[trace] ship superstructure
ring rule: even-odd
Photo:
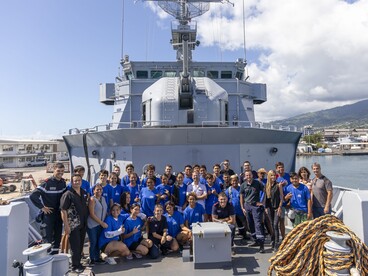
[[[90,168],[90,174],[93,180],[97,171],[103,168],[109,169],[116,163],[123,167],[132,161],[138,168],[148,163],[154,163],[160,173],[168,162],[173,165],[175,171],[181,171],[186,164],[204,164],[210,167],[214,164],[229,158],[234,167],[240,167],[244,160],[250,160],[254,166],[273,168],[276,161],[284,161],[287,170],[294,168],[295,152],[300,135],[295,129],[275,127],[255,121],[254,105],[267,101],[266,84],[250,83],[245,73],[246,61],[242,58],[229,62],[193,62],[193,51],[200,43],[197,39],[197,23],[192,19],[208,11],[210,2],[223,2],[215,0],[202,1],[188,0],[171,1],[154,1],[165,11],[175,18],[171,25],[172,38],[170,42],[176,53],[176,61],[131,61],[127,54],[121,61],[121,72],[114,83],[100,84],[100,102],[113,106],[114,110],[112,123],[102,126],[82,130],[74,129],[64,138],[68,147],[72,164],[83,164]]]

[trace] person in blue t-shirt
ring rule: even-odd
[[[201,165],[199,169],[199,174],[200,178],[199,182],[204,185],[206,185],[207,181],[206,182],[207,169],[205,165]]]
[[[197,197],[195,193],[196,192],[192,192],[187,196],[189,204],[184,211],[184,223],[187,228],[191,229],[193,223],[207,221],[207,215],[206,215],[204,207],[200,204],[195,201],[197,201]]]
[[[122,177],[121,182],[122,185],[127,186],[130,182],[130,176],[133,172],[135,174],[136,178],[136,182],[138,185],[139,187],[140,183],[140,180],[138,176],[134,171],[134,167],[132,163],[126,165],[126,175]]]
[[[113,190],[111,186],[107,183],[108,176],[109,174],[107,170],[102,169],[99,173],[99,182],[98,182],[103,188],[102,196],[105,198],[107,205],[108,209],[108,213],[113,203]],[[93,186],[92,190],[94,190],[94,187],[96,186]]]
[[[123,192],[121,195],[119,205],[120,203],[121,209],[121,214],[130,214],[130,205],[131,207],[130,200],[130,193],[128,192]]]
[[[241,208],[240,199],[240,188],[238,180],[239,180],[238,176],[235,174],[230,177],[230,180],[231,186],[226,189],[225,193],[228,198],[230,203],[234,206],[236,223],[238,227],[239,233],[243,237],[242,244],[246,244],[247,235],[247,231],[249,231],[248,224],[244,214]]]
[[[166,212],[165,216],[167,220],[168,228],[168,234],[176,239],[180,246],[187,244],[186,243],[191,240],[192,236],[191,230],[187,227],[184,224],[184,218],[182,214],[174,209],[175,208],[175,204],[174,203],[169,201],[170,202],[166,202],[165,206]]]
[[[206,185],[207,193],[207,197],[205,201],[205,210],[208,217],[208,221],[212,221],[212,208],[214,204],[218,202],[218,195],[221,191],[220,185],[214,182],[214,177],[212,174],[208,173],[206,176],[206,181],[207,181]]]
[[[168,178],[166,175],[162,175],[161,178],[161,184],[156,187],[160,195],[160,203],[163,207],[165,204],[165,203],[169,201],[171,197],[172,191],[172,185],[171,187],[168,183]]]
[[[129,256],[130,252],[127,246],[123,242],[119,240],[121,234],[125,233],[124,223],[124,218],[120,215],[121,209],[119,204],[114,203],[111,208],[111,215],[107,216],[104,222],[106,223],[108,227],[103,229],[99,238],[99,246],[102,252],[106,253],[109,257],[122,256]]]
[[[192,175],[193,170],[191,165],[186,165],[184,169],[184,178],[183,183],[187,185],[191,184],[193,182]]]
[[[142,212],[147,216],[153,216],[154,214],[154,208],[159,199],[160,195],[158,191],[155,187],[155,177],[151,177],[147,179],[146,184],[147,182],[147,187],[143,188],[142,189],[140,193],[140,199]]]
[[[303,184],[299,183],[299,177],[296,173],[290,173],[290,178],[292,185],[287,186],[287,194],[285,195],[285,199],[290,201],[291,206],[295,213],[295,218],[293,223],[294,227],[303,222],[312,218],[312,205],[310,193],[308,187]]]
[[[181,213],[183,212],[187,205],[187,200],[186,196],[187,186],[184,182],[183,184],[184,177],[184,173],[179,172],[176,177],[176,183],[173,185],[172,190],[172,200],[174,203],[178,211]]]
[[[289,184],[290,186],[290,175],[287,173],[285,171],[283,162],[277,162],[275,165],[277,174],[277,178],[276,180],[282,187],[284,196],[288,193],[286,189]],[[283,206],[280,219],[279,220],[280,229],[281,235],[284,240],[285,237],[285,214],[286,212],[285,207],[288,203],[284,200]]]
[[[137,177],[135,173],[131,173],[133,174],[130,174],[130,183],[126,186],[130,194],[130,204],[137,203],[139,203],[140,199],[139,198],[140,190],[137,182]]]
[[[154,186],[156,187],[161,184],[161,179],[155,176],[155,166],[153,164],[149,164],[147,167],[146,172],[146,177],[143,179],[140,187],[142,188],[147,187],[147,183],[146,183],[149,178],[154,179]]]
[[[143,258],[141,257],[148,254],[149,250],[152,246],[152,241],[149,239],[144,239],[142,233],[142,228],[145,228],[145,222],[139,217],[140,211],[140,205],[134,202],[130,208],[130,216],[125,220],[124,225],[125,229],[125,233],[123,236],[124,242],[132,253],[138,258]],[[126,258],[131,260],[132,256],[131,255]]]
[[[109,180],[109,184],[112,188],[113,192],[113,198],[112,198],[114,203],[120,203],[120,198],[122,193],[126,191],[130,191],[123,185],[118,185],[117,181],[118,179],[117,173],[113,172],[110,175]]]

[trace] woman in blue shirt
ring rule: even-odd
[[[130,216],[124,221],[124,226],[126,230],[124,236],[124,242],[135,256],[138,258],[142,258],[142,255],[148,255],[149,250],[152,246],[152,241],[149,239],[144,239],[142,235],[142,228],[145,228],[145,222],[139,217],[140,211],[140,207],[138,203],[133,203],[130,208]],[[132,254],[129,256],[128,260],[132,258]]]
[[[121,208],[119,204],[113,203],[111,210],[111,215],[106,217],[105,222],[107,224],[107,228],[104,228],[100,236],[99,241],[99,246],[102,252],[103,252],[110,257],[123,256],[128,256],[131,254],[128,248],[121,240],[121,235],[125,232],[124,223],[124,217],[120,216]],[[108,263],[113,263],[115,262],[112,258],[108,258]]]

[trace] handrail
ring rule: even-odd
[[[69,129],[69,135],[103,131],[113,129],[117,129],[124,128],[125,124],[126,128],[148,128],[169,127],[173,128],[178,127],[185,127],[181,125],[172,125],[170,120],[158,120],[150,121],[136,120],[138,121],[126,122],[112,123],[104,125],[99,125],[92,128],[80,129],[77,128]],[[220,127],[243,128],[253,128],[266,129],[286,131],[299,132],[298,128],[294,125],[283,126],[278,124],[274,125],[266,122],[252,121],[202,121],[201,125],[186,125],[189,127]]]

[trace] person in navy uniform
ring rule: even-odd
[[[264,212],[264,206],[262,202],[260,202],[260,193],[264,188],[263,184],[257,180],[253,179],[253,175],[251,170],[245,172],[245,180],[242,184],[240,188],[240,202],[242,210],[247,219],[249,226],[254,242],[251,246],[260,246],[259,252],[264,254],[264,230],[262,220]]]
[[[42,211],[44,215],[44,222],[46,225],[46,235],[45,242],[52,244],[52,248],[50,254],[58,254],[61,240],[62,232],[62,222],[60,208],[60,200],[62,195],[66,190],[66,182],[62,177],[64,173],[65,168],[62,163],[56,163],[54,166],[53,176],[47,179],[42,183],[34,190],[30,196],[30,199],[34,205]]]
[[[81,187],[82,181],[82,177],[75,173],[72,177],[72,185],[70,189],[63,194],[60,201],[61,215],[62,219],[64,223],[64,230],[66,235],[69,235],[69,238],[72,255],[72,272],[80,273],[84,271],[84,269],[81,263],[81,258],[84,244],[84,240],[86,235],[88,212],[88,201],[89,197],[85,190]],[[79,219],[79,224],[73,226],[69,224],[68,210],[74,208]]]

